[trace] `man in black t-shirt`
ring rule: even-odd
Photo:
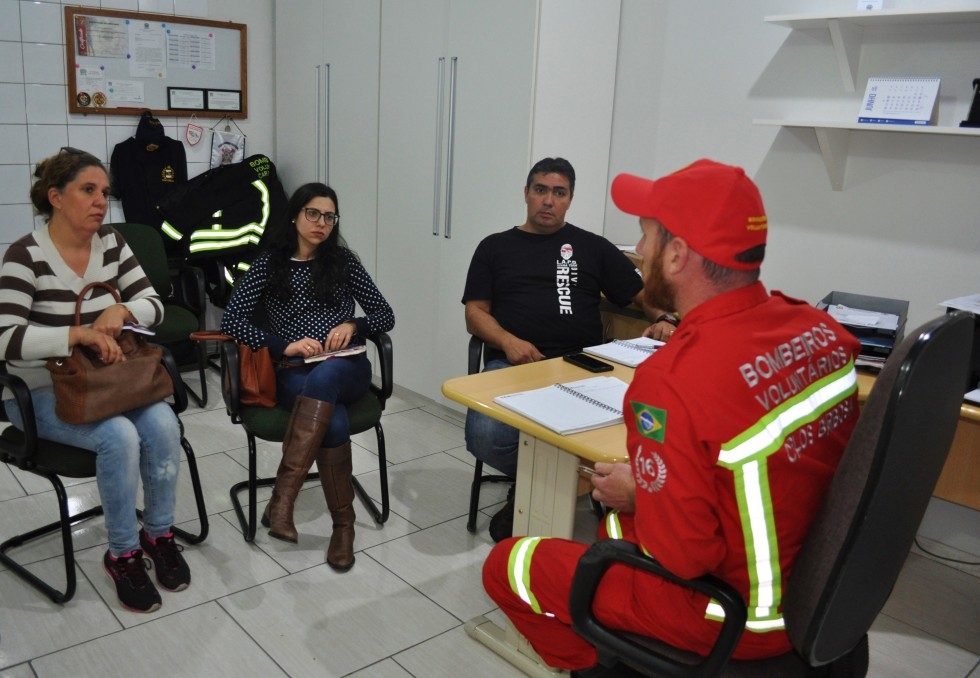
[[[546,157],[531,168],[524,191],[528,220],[522,225],[486,237],[476,249],[468,271],[463,298],[467,331],[485,341],[484,372],[580,351],[583,347],[598,344],[603,340],[599,306],[601,294],[620,307],[639,300],[643,285],[639,272],[617,247],[602,237],[565,222],[565,215],[574,194],[575,172],[567,159]],[[512,478],[516,475],[518,430],[471,409],[467,414],[465,433],[467,448],[476,457]],[[489,532],[496,542],[511,535],[513,515],[513,488],[503,509],[492,518]],[[665,341],[677,324],[673,317],[651,309],[645,309],[656,321],[645,334]]]

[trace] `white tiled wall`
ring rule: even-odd
[[[69,115],[67,111],[63,6],[67,4],[185,16],[208,17],[208,0],[68,0],[64,1],[0,0],[0,252],[10,242],[42,222],[33,217],[29,194],[34,163],[68,145],[89,151],[107,163],[115,145],[134,134],[138,118],[134,116]],[[193,177],[209,168],[210,134],[194,147],[187,146],[188,176]],[[169,137],[183,140],[188,118],[161,117]],[[110,208],[109,221],[124,221],[121,205],[114,201]],[[199,122],[206,130],[215,123],[212,119]]]

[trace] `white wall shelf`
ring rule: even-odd
[[[980,10],[946,9],[925,11],[913,10],[884,10],[848,13],[830,15],[813,13],[785,15],[771,15],[764,18],[766,22],[794,29],[816,29],[825,28],[830,31],[845,91],[854,93],[864,26],[883,26],[961,23],[980,23]]]
[[[830,14],[814,13],[765,16],[765,22],[797,30],[829,30],[845,92],[854,92],[860,60],[864,27],[869,26],[895,26],[945,24],[980,24],[980,9],[949,8],[926,10],[885,10]],[[851,130],[914,134],[931,134],[980,137],[980,129],[945,126],[885,125],[845,122],[780,119],[754,119],[753,124],[814,129],[833,190],[843,189]]]
[[[752,124],[787,127],[808,128],[814,130],[833,190],[842,190],[844,181],[850,135],[851,130],[915,134],[933,134],[953,136],[965,136],[980,137],[980,128],[968,128],[941,126],[892,125],[779,119],[754,119]]]

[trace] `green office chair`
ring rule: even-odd
[[[15,399],[25,422],[24,431],[9,425],[0,434],[0,461],[23,471],[46,478],[52,485],[58,501],[59,520],[5,540],[0,546],[0,561],[15,574],[59,604],[67,603],[76,593],[76,573],[72,532],[73,525],[104,513],[101,505],[71,515],[66,489],[61,478],[94,478],[96,474],[96,454],[92,451],[39,438],[36,429],[31,393],[21,378],[7,373],[5,362],[0,361],[0,399]],[[65,572],[65,587],[61,590],[41,579],[10,555],[8,551],[60,530],[61,534]],[[193,534],[177,527],[173,527],[174,534],[190,545],[205,541],[210,528],[195,456],[191,445],[183,435],[183,426],[181,422],[181,443],[187,460],[200,526],[199,533]],[[175,385],[173,409],[178,415],[186,409],[187,399],[177,366],[169,352],[164,348],[164,363]],[[4,410],[0,407],[0,418],[6,421]]]
[[[132,250],[155,290],[164,303],[164,320],[153,328],[156,333],[152,340],[170,350],[181,370],[197,369],[200,381],[200,395],[185,385],[189,394],[201,408],[206,406],[208,400],[206,377],[206,358],[203,343],[190,340],[189,335],[203,328],[205,323],[205,283],[203,271],[184,263],[172,275],[161,236],[157,229],[143,224],[125,223],[109,224],[120,233]]]
[[[279,406],[271,408],[241,405],[239,391],[239,365],[237,344],[234,340],[217,341],[222,377],[222,391],[227,411],[233,423],[241,424],[246,433],[248,446],[248,479],[232,486],[230,492],[233,505],[246,541],[253,542],[257,526],[256,513],[256,491],[258,487],[272,487],[275,483],[276,477],[257,478],[257,440],[282,443],[291,412]],[[357,400],[347,406],[352,435],[373,429],[377,435],[379,463],[381,504],[380,510],[356,477],[352,477],[354,489],[378,525],[384,524],[390,515],[385,440],[381,420],[385,404],[393,390],[392,344],[388,333],[381,332],[367,337],[377,349],[377,354],[380,383],[372,383],[368,391]],[[248,513],[247,518],[239,494],[248,490]],[[307,481],[319,479],[318,471],[307,474]]]
[[[722,581],[708,577],[688,581],[675,576],[627,541],[607,539],[594,543],[578,562],[570,597],[570,612],[575,630],[597,648],[601,665],[612,667],[624,664],[648,676],[737,676],[742,677],[865,676],[868,669],[868,630],[886,602],[904,564],[955,435],[971,353],[974,319],[970,313],[958,312],[935,319],[914,331],[892,352],[869,395],[831,484],[788,578],[783,599],[784,620],[794,651],[773,658],[753,661],[729,661],[744,629],[747,608],[739,593]],[[604,574],[615,563],[625,563],[714,597],[727,612],[721,633],[708,657],[697,656],[652,639],[607,628],[593,615],[591,603]]]

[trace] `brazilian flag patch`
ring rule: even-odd
[[[664,440],[667,414],[665,410],[652,407],[641,403],[630,401],[633,412],[637,431],[642,435],[663,444]]]

